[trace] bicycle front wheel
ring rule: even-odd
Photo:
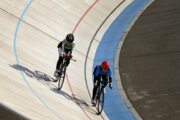
[[[58,78],[58,90],[61,90],[62,87],[64,82],[66,71],[66,66],[63,66],[63,68]]]
[[[98,115],[101,114],[102,110],[103,110],[104,102],[104,90],[103,90],[100,95],[98,100],[97,101],[97,106],[98,114],[97,112]]]

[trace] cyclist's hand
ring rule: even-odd
[[[70,59],[74,57],[72,56],[71,54],[69,57]]]
[[[70,57],[69,56],[68,54],[65,54],[65,57],[66,59]]]
[[[109,83],[109,88],[112,89],[112,83]]]

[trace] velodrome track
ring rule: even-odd
[[[109,106],[107,105],[104,112],[99,116],[96,115],[95,111],[90,102],[90,98],[92,90],[92,66],[99,61],[103,55],[97,57],[97,53],[96,49],[101,42],[100,41],[105,40],[104,44],[109,33],[109,31],[113,31],[115,25],[119,25],[115,23],[118,19],[122,20],[120,14],[124,15],[128,10],[134,12],[137,0],[96,0],[92,1],[76,0],[45,0],[41,1],[33,0],[3,0],[0,4],[0,59],[0,104],[7,107],[26,118],[31,119],[43,119],[52,120],[56,119],[67,120],[83,120],[87,119],[92,120],[112,119],[118,116],[124,120],[133,120],[136,118],[140,119],[129,102],[125,101],[129,109],[134,114],[134,118],[129,116],[129,112],[120,114],[115,109],[113,114],[109,118],[110,111],[107,112]],[[179,86],[176,77],[179,73],[174,74],[174,70],[178,71],[177,64],[169,64],[172,63],[177,63],[178,57],[178,47],[172,48],[178,44],[178,37],[167,37],[170,36],[177,36],[178,25],[178,17],[176,16],[178,9],[177,0],[169,1],[155,0],[154,4],[150,7],[140,17],[136,24],[132,27],[132,31],[126,31],[129,26],[123,27],[125,34],[121,40],[125,42],[120,55],[120,74],[122,78],[123,86],[128,97],[137,111],[143,119],[152,120],[161,120],[178,119],[178,90]],[[66,33],[74,32],[76,46],[73,54],[77,62],[72,62],[68,68],[65,83],[61,91],[56,91],[57,83],[53,83],[53,74],[58,57],[57,44],[63,39]],[[150,36],[161,41],[157,42],[148,42],[154,44],[148,44],[143,41],[139,44],[138,40],[152,40]],[[118,86],[122,82],[114,81],[117,82],[117,87],[121,95],[125,95],[122,86]],[[11,117],[10,120],[18,116],[7,115],[1,112],[1,116]],[[166,33],[167,36],[163,38],[167,44],[163,43],[159,37]],[[137,53],[139,58],[145,59],[145,61],[141,62],[142,66],[137,61]],[[172,28],[176,25],[176,29],[167,29],[163,32],[163,26]],[[147,26],[141,24],[147,23],[147,17],[155,22],[148,22]],[[130,19],[128,25],[131,24],[134,17],[124,20],[126,22]],[[144,65],[147,65],[145,72],[140,70],[144,70]],[[177,42],[170,43],[172,39]],[[145,55],[140,52],[148,52]],[[155,90],[150,86],[156,86]],[[123,112],[124,107],[119,110]],[[168,17],[163,21],[164,16]],[[106,96],[109,97],[109,90]],[[134,49],[138,45],[139,49]],[[146,79],[148,84],[144,84]],[[126,100],[126,96],[124,96],[123,100]],[[162,98],[167,100],[162,102]],[[162,32],[158,33],[160,28]],[[136,43],[130,40],[138,41]],[[117,75],[116,67],[114,69]],[[117,104],[113,102],[112,106]],[[150,28],[145,32],[142,31]],[[163,57],[162,53],[166,54]],[[104,57],[109,60],[109,57]],[[113,67],[113,62],[110,66]],[[168,66],[164,67],[165,63]],[[156,25],[152,23],[159,23]],[[157,55],[155,59],[154,55]],[[152,61],[154,64],[150,64]],[[155,74],[157,75],[151,78]],[[143,72],[146,74],[142,75]]]
[[[89,91],[92,92],[92,70],[93,58],[98,44],[105,31],[112,22],[126,6],[132,2],[132,0],[121,1],[121,0],[114,1],[104,0],[94,1],[75,0],[69,1],[63,0],[59,1],[55,0],[32,1],[26,0],[5,0],[0,3],[1,24],[0,27],[0,44],[1,48],[0,71],[1,80],[0,89],[0,99],[2,104],[24,116],[31,119],[48,119],[46,120],[55,119],[73,120],[86,119],[108,119],[106,115],[103,112],[101,117],[95,114],[95,110],[90,103],[90,99],[87,88],[84,75],[84,64],[87,51],[91,39],[100,25],[113,9],[117,7],[117,5],[123,2],[108,19],[96,36],[89,52],[86,70],[87,83],[89,87]],[[53,80],[53,74],[58,57],[57,45],[64,37],[68,33],[73,31],[77,23],[88,8],[95,2],[97,2],[80,23],[74,32],[76,46],[73,53],[74,57],[77,61],[76,63],[72,61],[67,71],[67,76],[61,92],[56,91],[57,84],[52,82]]]

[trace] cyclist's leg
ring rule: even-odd
[[[107,76],[102,76],[103,82],[102,88],[101,91],[107,86],[108,78]]]
[[[60,66],[63,60],[64,49],[63,51],[62,47],[60,47],[58,48],[59,58],[56,66],[56,70],[59,69]]]
[[[99,87],[100,83],[100,76],[99,76],[95,78],[94,79],[94,83],[93,94],[92,99],[94,100],[96,92],[97,92],[97,88]]]
[[[66,67],[69,65],[70,61],[70,59],[67,59],[66,62]]]
[[[56,68],[57,69],[59,69],[60,66],[63,60],[64,59],[60,56],[57,63]]]
[[[56,71],[55,69],[54,76],[56,77],[60,66],[63,60],[63,59],[60,55],[56,65]]]

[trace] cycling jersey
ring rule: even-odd
[[[58,48],[59,56],[62,56],[66,53],[70,55],[72,54],[72,50],[74,49],[75,45],[73,42],[69,47],[66,43],[66,39],[65,39],[59,43],[57,47]]]
[[[112,73],[110,68],[106,71],[108,72],[104,72],[101,67],[101,65],[97,65],[94,70],[94,75],[95,77],[102,76],[108,76],[109,77],[109,81],[112,82]]]

